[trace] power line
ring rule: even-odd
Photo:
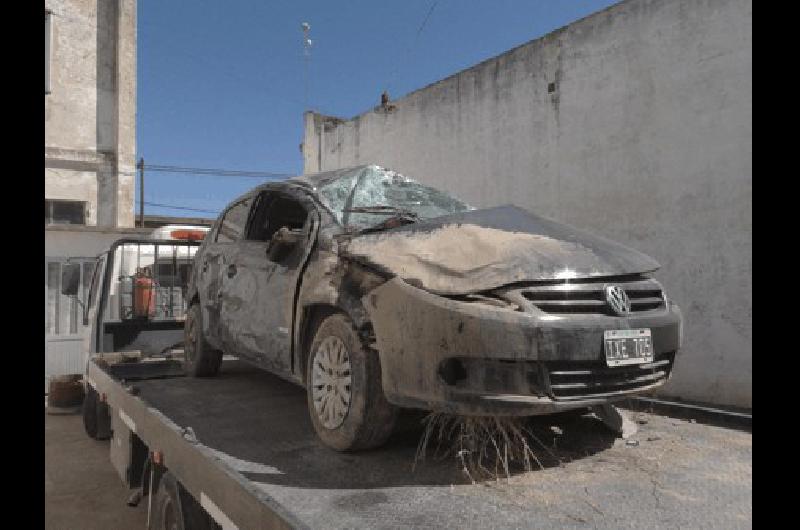
[[[278,179],[284,179],[296,176],[290,173],[268,172],[244,170],[233,170],[214,168],[198,168],[156,164],[145,164],[143,168],[147,171],[201,175],[239,177],[257,178]]]
[[[427,23],[430,16],[438,3],[438,0],[433,2],[423,21],[418,30],[415,39],[415,46],[416,44],[416,39],[418,39]]]
[[[438,4],[440,0],[434,0],[431,5],[427,13],[419,27],[416,33],[413,44],[406,50],[405,58],[407,58],[416,47],[420,37],[431,15]],[[401,67],[400,60],[397,64],[391,75],[386,87],[387,92],[391,86]]]
[[[168,204],[156,203],[144,201],[144,205],[166,208],[181,210],[199,212],[203,213],[218,214],[219,211],[200,209]]]
[[[143,164],[143,167],[146,172],[158,172],[172,174],[225,177],[236,177],[270,179],[280,180],[295,176],[294,174],[286,173],[257,171],[253,170],[238,170],[215,168],[206,168],[192,167],[164,164]],[[161,208],[165,208],[217,215],[220,211],[171,204],[143,201],[144,205]],[[120,171],[121,174],[131,174],[135,176],[136,172],[130,172]]]
[[[235,177],[273,179],[280,180],[297,176],[297,173],[268,172],[253,170],[236,170],[216,168],[208,168],[186,167],[173,165],[153,164],[144,164],[144,170],[172,174],[180,174],[204,176]],[[133,176],[139,175],[134,171],[119,171],[118,174]]]

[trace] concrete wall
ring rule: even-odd
[[[104,226],[132,227],[134,223],[135,119],[136,91],[136,0],[47,0],[44,7],[52,11],[51,92],[45,96],[45,194],[47,199],[65,199],[87,201],[92,214],[86,222]]]
[[[450,190],[477,206],[513,203],[635,247],[655,257],[663,266],[658,276],[671,296],[683,307],[686,341],[677,361],[674,376],[661,395],[733,406],[752,407],[752,123],[752,5],[750,0],[628,0],[394,101],[395,110],[376,109],[349,120],[305,114],[304,168],[307,173],[372,162],[391,167],[424,182]]]

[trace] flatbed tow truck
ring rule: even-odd
[[[542,447],[533,447],[542,467],[474,484],[455,457],[436,458],[431,447],[425,461],[414,463],[422,430],[419,415],[407,413],[384,448],[360,453],[337,453],[320,443],[309,420],[304,389],[226,355],[217,378],[184,377],[179,346],[159,355],[95,347],[87,362],[84,422],[88,435],[99,440],[110,439],[110,461],[132,493],[127,504],[147,507],[149,528],[447,528],[677,527],[748,527],[751,523],[751,434],[640,412],[633,415],[640,432],[624,441],[591,416],[562,415],[538,418]],[[138,344],[124,333],[106,344]],[[90,296],[88,315],[97,319],[96,303]],[[169,344],[160,328],[162,344]]]
[[[543,440],[562,462],[545,461],[545,451],[538,451],[544,468],[474,485],[454,459],[429,459],[413,466],[420,433],[416,418],[399,428],[384,448],[357,454],[336,453],[318,442],[306,413],[305,394],[299,387],[236,360],[224,360],[220,376],[209,380],[175,376],[175,361],[120,362],[121,356],[110,353],[90,360],[86,380],[99,395],[110,419],[112,463],[130,488],[143,492],[151,528],[167,528],[177,517],[164,512],[180,510],[183,528],[456,528],[557,528],[588,525],[596,527],[747,527],[751,514],[751,436],[747,433],[639,412],[634,418],[641,423],[635,445],[616,436],[593,418],[551,418],[553,438]],[[176,502],[169,502],[169,487]]]

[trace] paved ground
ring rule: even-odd
[[[101,442],[89,439],[84,432],[80,415],[45,415],[45,528],[63,530],[106,530],[112,528],[119,530],[144,529],[146,525],[146,507],[130,508],[126,504],[129,493],[110,463],[108,442]]]

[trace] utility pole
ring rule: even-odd
[[[139,216],[140,228],[144,228],[144,160],[142,156],[136,166],[139,170],[140,188],[140,212]]]
[[[313,42],[310,38],[310,24],[304,22],[300,25],[303,32],[304,59],[305,65],[305,102],[304,100],[305,107],[304,111],[309,109],[309,105],[308,101],[309,97],[309,75],[310,63],[311,49]]]

